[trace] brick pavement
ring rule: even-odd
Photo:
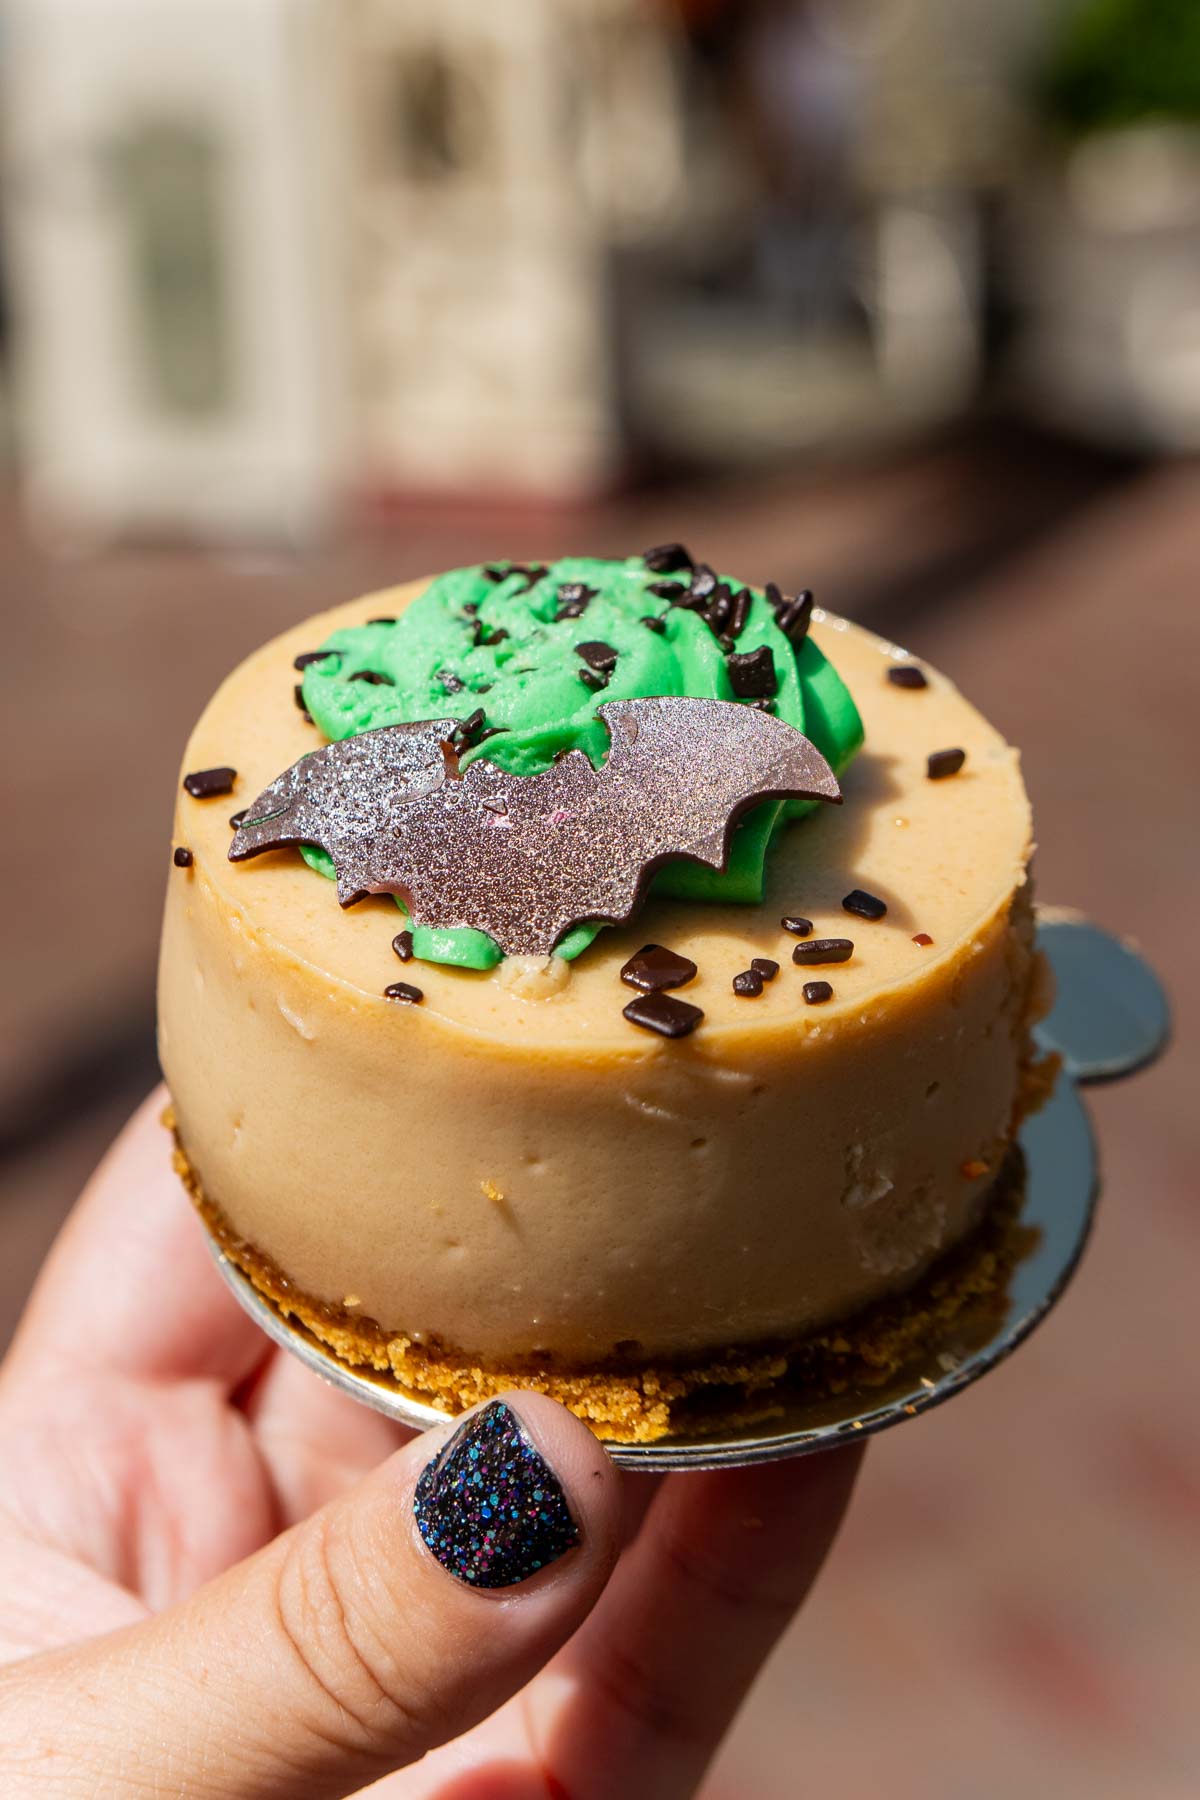
[[[792,1800],[836,1786],[843,1800],[1128,1800],[1183,1800],[1200,1768],[1200,1450],[1192,1324],[1200,1251],[1194,1172],[1200,1147],[1191,1082],[1200,1004],[1200,858],[1195,835],[1200,649],[1200,469],[1184,464],[1100,488],[1053,463],[1038,510],[1038,468],[1016,470],[998,453],[980,458],[916,457],[905,467],[774,483],[711,505],[660,495],[576,520],[529,520],[503,528],[506,549],[551,554],[572,539],[603,550],[694,529],[715,558],[754,577],[806,575],[832,604],[902,630],[910,648],[942,665],[1021,747],[1039,821],[1039,890],[1141,940],[1173,987],[1179,1025],[1174,1053],[1154,1071],[1093,1097],[1108,1173],[1099,1232],[1069,1299],[1022,1354],[952,1406],[874,1444],[851,1520],[828,1576],[761,1682],[707,1788],[708,1800]],[[191,716],[232,658],[300,612],[421,567],[493,553],[496,519],[397,521],[305,562],[214,563],[174,552],[123,554],[96,564],[48,563],[0,510],[16,582],[0,675],[9,725],[44,715],[48,693],[71,721],[42,767],[23,766],[6,804],[5,930],[23,948],[9,975],[0,1096],[11,1108],[27,1068],[53,1071],[68,1033],[125,1056],[94,1109],[75,1120],[50,1108],[51,1137],[0,1165],[0,1336],[65,1203],[147,1063],[144,1034],[174,760]],[[18,881],[29,828],[61,853],[62,880]],[[89,889],[88,866],[124,873]]]

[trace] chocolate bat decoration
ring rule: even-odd
[[[309,753],[278,777],[246,811],[228,853],[237,862],[283,846],[315,845],[327,851],[336,866],[338,899],[346,907],[372,892],[401,895],[416,925],[439,929],[470,927],[490,934],[506,954],[548,954],[570,927],[587,919],[626,923],[639,908],[655,869],[680,856],[723,871],[734,824],[747,809],[768,798],[842,800],[838,783],[826,760],[800,731],[757,708],[708,698],[658,697],[610,702],[597,710],[612,740],[608,758],[598,770],[581,750],[569,751],[542,773],[520,777],[480,758],[461,771],[454,739],[459,721],[444,719],[377,728]]]

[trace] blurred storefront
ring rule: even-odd
[[[1112,443],[1188,445],[1200,438],[1197,96],[1170,72],[1171,0],[1017,0],[1002,9],[978,0],[512,0],[140,0],[5,0],[3,49],[7,259],[15,319],[10,360],[24,492],[44,534],[83,544],[130,532],[230,541],[305,542],[379,499],[486,496],[572,503],[662,469],[716,468],[892,448],[981,408],[1019,410]],[[1146,54],[1122,77],[1131,31]]]

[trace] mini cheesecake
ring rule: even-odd
[[[607,1436],[648,1439],[670,1428],[672,1407],[706,1385],[761,1386],[812,1336],[912,1287],[977,1228],[1002,1179],[1022,1111],[1037,1088],[1028,1035],[1040,994],[1028,874],[1032,824],[1016,752],[943,676],[837,616],[811,612],[811,639],[844,681],[863,720],[864,746],[841,772],[842,805],[821,806],[774,835],[758,903],[652,895],[631,923],[602,930],[580,955],[507,955],[487,969],[414,958],[404,916],[385,893],[342,908],[335,888],[290,848],[231,862],[231,821],[283,771],[326,741],[293,695],[297,672],[331,634],[402,613],[427,584],[416,582],[313,618],[260,649],[226,680],[199,721],[184,754],[160,968],[160,1055],[171,1097],[180,1171],[218,1241],[281,1308],[348,1362],[371,1365],[452,1411],[514,1381],[556,1392]],[[682,1004],[683,1030],[662,1023]]]

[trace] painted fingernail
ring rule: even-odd
[[[415,1490],[414,1505],[417,1524],[425,1544],[445,1569],[462,1581],[477,1588],[500,1588],[522,1582],[578,1544],[580,1534],[558,1479],[525,1432],[515,1412],[499,1400],[488,1405],[461,1428],[423,1470]]]

